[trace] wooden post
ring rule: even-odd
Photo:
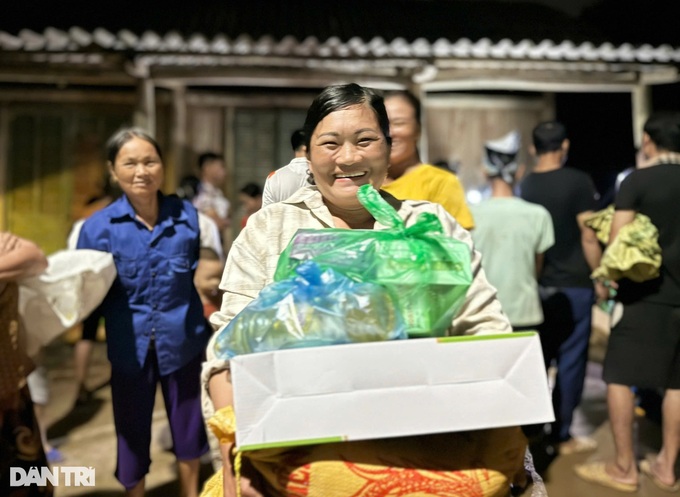
[[[151,78],[146,77],[139,80],[138,85],[138,96],[137,107],[134,116],[134,125],[143,128],[153,136],[155,136],[156,130],[156,115],[155,92],[155,84]]]
[[[186,88],[182,83],[181,85],[172,88],[172,126],[170,134],[171,138],[170,151],[171,162],[166,173],[166,183],[169,178],[172,182],[173,189],[176,189],[182,177],[188,174],[186,164],[187,156],[186,152],[187,142],[187,119]]]
[[[235,174],[236,143],[235,145],[236,135],[235,123],[236,117],[236,109],[234,105],[229,105],[224,110],[224,150],[223,154],[226,168],[228,181],[226,194],[232,204],[230,211],[232,222],[231,226],[225,230],[223,242],[223,247],[225,254],[228,252],[237,233],[238,225],[238,221],[233,214],[236,208],[235,201],[236,197]]]
[[[555,92],[543,92],[543,98],[544,106],[541,115],[541,120],[548,121],[555,120],[555,106],[556,108],[555,99]],[[530,138],[528,143],[531,143],[531,138]]]
[[[642,141],[643,127],[652,110],[651,93],[650,85],[640,84],[634,87],[631,93],[632,101],[632,116],[634,143],[636,148],[640,148]]]

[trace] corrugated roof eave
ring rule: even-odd
[[[86,52],[123,52],[136,55],[222,55],[332,59],[380,59],[385,58],[408,59],[469,59],[627,62],[672,64],[680,62],[680,48],[665,44],[657,46],[646,44],[635,46],[628,43],[617,45],[606,42],[597,45],[587,41],[577,44],[569,40],[557,41],[546,39],[536,42],[528,39],[514,40],[506,38],[496,41],[486,38],[475,40],[464,38],[454,40],[441,38],[433,42],[421,37],[411,41],[398,37],[388,41],[378,36],[368,40],[357,37],[344,41],[334,36],[322,41],[311,35],[301,41],[289,35],[278,39],[268,35],[254,39],[244,33],[233,39],[223,34],[207,37],[199,33],[186,36],[172,30],[163,36],[151,29],[140,34],[125,30],[114,33],[100,27],[90,32],[75,26],[66,31],[48,27],[41,33],[26,29],[21,30],[16,36],[0,30],[0,53],[23,52],[71,53]]]

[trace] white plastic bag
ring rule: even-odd
[[[23,320],[26,334],[28,356],[34,356],[41,347],[47,344],[68,329],[85,319],[101,303],[108,292],[116,276],[115,264],[111,254],[104,252],[86,249],[60,251],[48,256],[49,265],[41,275],[23,280],[19,283],[19,313]]]

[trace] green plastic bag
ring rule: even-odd
[[[423,213],[412,226],[407,228],[398,214],[371,185],[363,185],[358,192],[359,200],[379,223],[390,228],[385,230],[315,229],[300,229],[280,256],[274,278],[276,282],[295,275],[295,268],[304,261],[312,260],[323,268],[331,268],[359,282],[372,282],[386,286],[404,319],[409,337],[444,336],[464,300],[472,279],[470,247],[463,242],[443,234],[440,220],[433,213]]]

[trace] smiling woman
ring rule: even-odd
[[[142,496],[150,462],[151,421],[157,384],[161,384],[170,423],[183,493],[188,497],[197,495],[199,458],[208,449],[205,431],[201,421],[198,378],[203,351],[209,337],[209,329],[203,315],[203,306],[193,281],[202,242],[198,213],[188,201],[160,192],[164,174],[161,151],[155,140],[143,130],[128,127],[113,135],[107,145],[108,166],[112,179],[118,183],[123,193],[122,197],[88,218],[81,230],[77,247],[104,251],[112,254],[116,265],[117,277],[100,308],[106,321],[108,357],[111,363],[111,387],[114,417],[118,443],[118,459],[116,475],[130,496]]]
[[[156,221],[158,206],[157,196],[164,179],[164,173],[160,149],[157,144],[142,137],[132,134],[127,141],[122,143],[112,142],[109,147],[108,165],[112,180],[117,183],[135,208],[136,218],[152,231]]]
[[[369,183],[378,189],[386,177],[388,164],[386,159],[389,153],[386,137],[380,132],[375,114],[371,109],[364,105],[359,105],[333,113],[318,125],[312,137],[315,146],[310,151],[311,170],[314,175],[317,186],[328,201],[335,194],[334,190],[342,190],[336,194],[347,196],[351,203],[355,203],[357,187]]]
[[[379,190],[386,177],[389,165],[390,141],[385,116],[384,105],[377,95],[368,93],[363,94],[358,89],[355,97],[358,102],[331,112],[327,110],[345,103],[338,88],[337,95],[330,94],[326,110],[311,104],[305,128],[310,169],[317,187],[334,219],[336,226],[341,227],[356,228],[363,227],[372,228],[374,220],[358,201],[356,194],[360,185],[370,184]]]
[[[379,190],[388,172],[391,142],[388,117],[382,97],[372,90],[355,84],[347,84],[325,88],[310,106],[304,127],[309,161],[315,184],[304,187],[284,201],[268,205],[252,215],[230,250],[220,286],[225,292],[220,310],[210,317],[216,329],[225,328],[273,279],[279,257],[299,229],[347,228],[384,229],[357,199],[357,190],[366,183]],[[244,496],[319,495],[326,497],[358,495],[363,491],[378,493],[381,485],[401,486],[403,482],[417,482],[422,495],[473,495],[477,497],[507,494],[510,484],[524,477],[523,464],[525,441],[519,427],[460,434],[456,433],[314,446],[274,451],[249,451],[245,456],[241,482]],[[462,308],[447,330],[450,335],[476,334],[482,332],[506,333],[512,330],[481,267],[479,253],[473,250],[470,235],[440,205],[425,201],[400,201],[382,190],[382,197],[395,208],[407,227],[414,225],[421,214],[432,213],[440,220],[445,235],[464,242],[470,250],[473,279]],[[235,496],[237,484],[231,461],[233,441],[220,429],[231,420],[228,414],[234,402],[228,361],[216,358],[213,338],[207,349],[207,361],[203,366],[204,415],[218,435],[224,471],[216,474],[204,491],[204,495]],[[357,483],[353,490],[346,486]]]

